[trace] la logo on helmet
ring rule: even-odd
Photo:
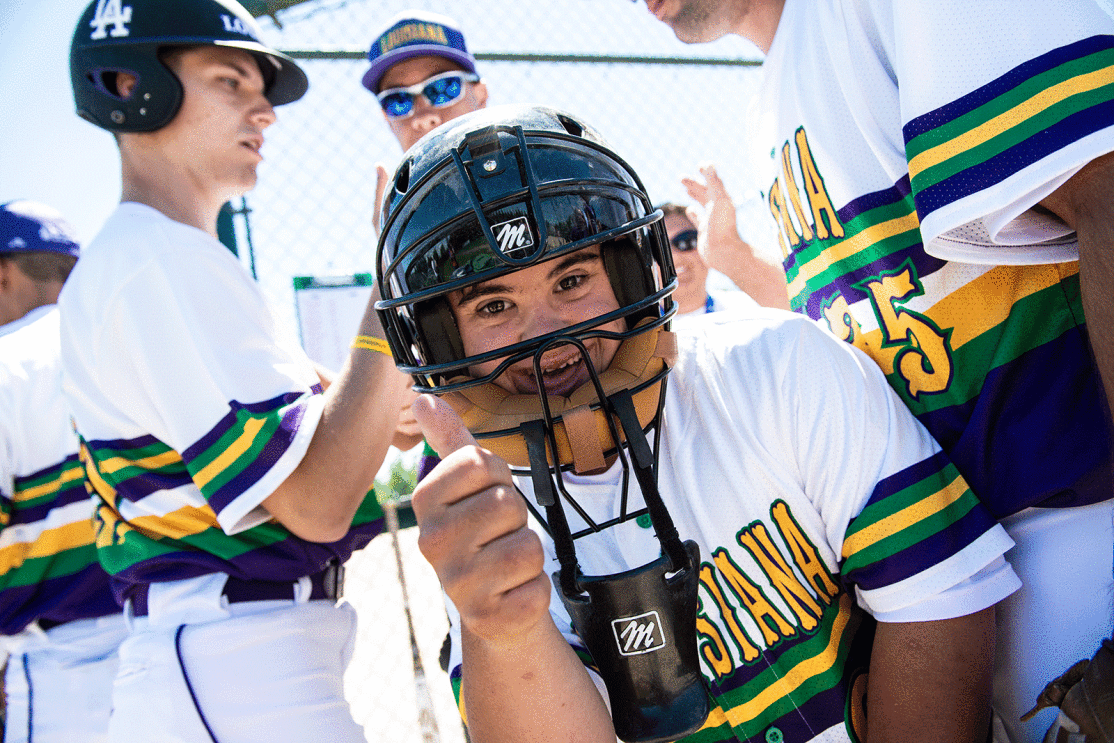
[[[251,27],[238,17],[233,17],[226,14],[221,14],[221,18],[224,25],[225,30],[254,38],[257,38],[255,31]]]
[[[132,18],[132,6],[121,6],[121,0],[99,0],[95,13],[90,25],[94,30],[90,35],[90,40],[98,40],[106,38],[110,33],[105,31],[109,25],[113,26],[110,35],[114,38],[125,37],[130,34],[126,24],[130,23]]]

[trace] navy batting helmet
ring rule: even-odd
[[[180,81],[159,58],[160,49],[172,46],[225,46],[246,50],[257,59],[265,81],[265,95],[273,106],[298,100],[308,88],[307,77],[291,58],[261,43],[259,25],[236,0],[92,0],[79,19],[71,44],[70,59],[71,79],[77,113],[90,122],[111,132],[141,132],[157,130],[171,121],[180,107],[183,93]],[[115,76],[123,71],[138,78],[134,92],[125,100],[116,93]]]

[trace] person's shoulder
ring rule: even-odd
[[[776,343],[789,336],[825,332],[815,321],[799,313],[755,305],[709,313],[699,318],[699,322],[685,326],[679,336],[690,339],[697,345],[721,345],[734,348],[767,343]]]
[[[206,245],[212,238],[201,231],[175,221],[152,207],[134,202],[125,202],[118,206],[82,254],[82,261],[88,256],[97,261],[137,261],[147,258],[161,257],[167,260],[183,253],[183,249],[194,243]]]
[[[152,276],[161,275],[160,283],[188,285],[192,282],[210,282],[218,280],[222,269],[230,269],[236,262],[231,253],[213,237],[198,229],[175,221],[149,206],[132,202],[127,202],[119,205],[87,247],[63,288],[60,303],[65,307],[73,302],[78,295],[97,302],[127,287],[142,294],[155,289],[149,285]],[[233,262],[226,266],[222,262]]]
[[[833,342],[840,343],[833,338],[825,337],[826,331],[807,316],[785,310],[762,307],[710,313],[685,326],[676,334],[678,343],[678,368],[700,369],[703,374],[713,367],[749,368],[758,374],[772,373],[799,350],[802,344]]]
[[[59,317],[56,305],[47,305],[32,311],[24,322],[17,321],[0,329],[0,382],[6,382],[12,378],[19,378],[39,367],[56,363],[59,351]]]

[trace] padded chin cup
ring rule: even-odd
[[[524,422],[542,419],[544,414],[540,397],[534,394],[514,394],[492,383],[444,394],[442,398],[458,413],[469,430],[491,451],[516,468],[529,468],[529,461],[525,441],[517,429]],[[590,380],[567,396],[547,396],[550,411],[555,420],[555,436],[561,465],[574,465],[574,471],[581,474],[598,469],[606,453],[617,448],[602,409],[590,410],[590,405],[598,402],[595,387]],[[608,369],[599,374],[600,382],[606,396],[634,388],[652,379],[674,363],[676,355],[676,338],[673,333],[659,328],[628,337],[620,345]],[[662,384],[660,380],[632,395],[640,424],[644,429],[651,424],[657,412]],[[593,436],[591,423],[584,425],[585,412],[590,412],[595,423]],[[462,376],[449,382],[465,381]],[[622,428],[618,426],[619,436],[623,436]]]

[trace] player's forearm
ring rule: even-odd
[[[1055,213],[1077,232],[1079,246],[1082,299],[1089,337],[1108,400],[1114,402],[1114,294],[1111,289],[1114,285],[1114,204],[1109,197],[1114,185],[1114,154],[1109,154],[1090,163],[1041,203]]]
[[[462,691],[470,739],[474,743],[559,743],[564,741],[615,743],[614,729],[605,704],[585,667],[550,620],[513,645],[496,646],[462,630],[463,675]]]
[[[990,723],[990,692],[993,670],[995,639],[995,608],[991,607],[974,614],[947,620],[900,623],[879,623],[873,645],[867,695],[867,743],[933,743],[939,741],[962,743],[980,743],[985,740]]]
[[[400,409],[407,394],[409,379],[397,370],[390,355],[365,349],[353,349],[344,368],[324,394],[324,410],[303,459],[287,479],[263,504],[280,522],[298,536],[311,541],[328,542],[343,538],[385,458],[394,436]],[[359,330],[360,335],[383,337],[378,320],[370,306]]]
[[[783,268],[757,254],[753,247],[739,237],[716,246],[709,246],[708,260],[711,267],[728,276],[735,285],[752,297],[760,306],[783,309],[789,309],[785,277]]]

